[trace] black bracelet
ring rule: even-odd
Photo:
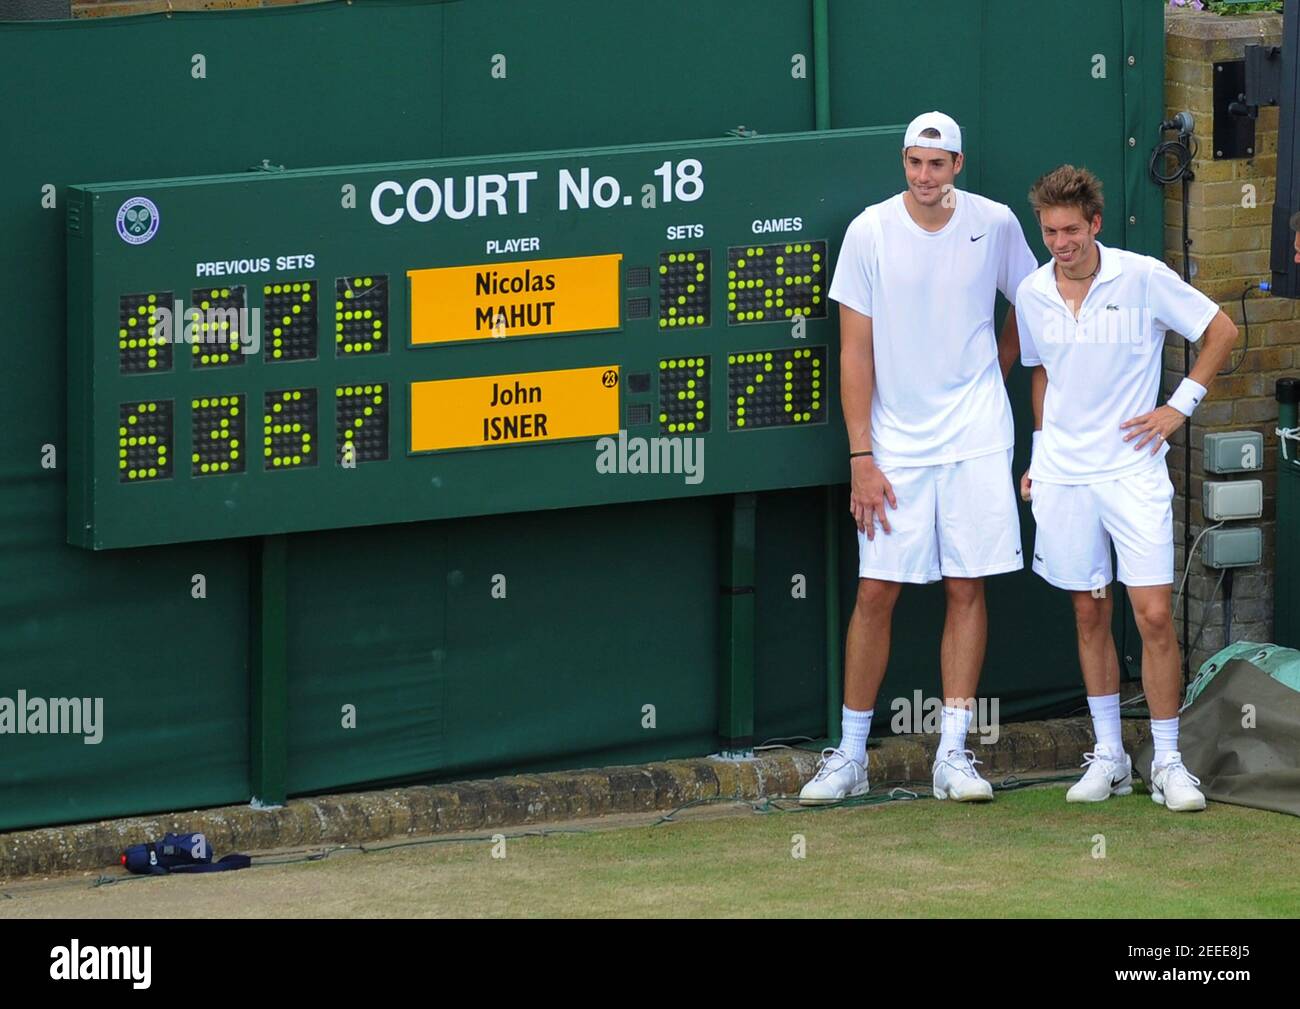
[[[851,459],[863,456],[873,456],[873,450],[863,450],[865,451],[850,452],[849,456]]]

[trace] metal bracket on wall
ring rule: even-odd
[[[1245,73],[1244,100],[1246,105],[1257,111],[1258,107],[1278,104],[1281,85],[1281,46],[1247,45],[1245,49]]]
[[[1255,152],[1255,124],[1258,107],[1246,105],[1246,60],[1214,62],[1213,103],[1213,147],[1215,160],[1253,157]]]

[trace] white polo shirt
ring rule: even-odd
[[[872,447],[881,466],[934,466],[1007,450],[1014,440],[1010,407],[998,360],[994,315],[998,290],[1011,301],[1020,282],[1038,266],[1017,219],[1007,206],[963,190],[953,190],[958,199],[950,220],[941,231],[927,232],[909,216],[901,194],[865,209],[849,224],[839,255],[828,297],[872,319],[874,378],[871,421]]]
[[[1160,464],[1169,450],[1166,442],[1153,457],[1150,444],[1136,452],[1120,424],[1156,408],[1166,330],[1176,332],[1193,342],[1199,339],[1219,310],[1217,304],[1179,278],[1165,263],[1151,257],[1097,244],[1101,265],[1076,318],[1065,304],[1057,286],[1052,259],[1022,281],[1015,298],[1023,365],[1044,365],[1048,378],[1041,435],[1030,467],[1030,478],[1050,483],[1081,484],[1105,481]]]

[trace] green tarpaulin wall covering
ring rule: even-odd
[[[0,26],[0,191],[4,432],[0,449],[0,697],[103,697],[104,737],[93,746],[72,735],[0,735],[0,829],[250,800],[252,593],[256,540],[94,553],[65,545],[65,470],[42,468],[43,447],[66,445],[64,190],[69,184],[242,171],[265,160],[292,168],[722,136],[740,124],[768,133],[814,129],[813,70],[793,77],[791,56],[814,54],[811,4],[787,0],[663,2],[631,7],[590,0],[467,0],[445,4],[375,1],[266,10]],[[719,524],[730,499],[697,499],[287,536],[288,790],[291,794],[422,775],[442,777],[709,753],[718,747]],[[1096,169],[1107,187],[1106,241],[1158,253],[1161,194],[1144,176],[1162,110],[1162,5],[1098,0],[1081,22],[1077,6],[1029,0],[950,0],[925,4],[830,2],[830,127],[891,124],[940,106],[968,128],[971,154],[964,185],[1015,207],[1042,258],[1023,195],[1036,175],[1066,159]],[[825,734],[827,650],[823,492],[762,493],[757,500],[755,738]],[[1048,707],[1080,692],[1069,602],[1026,572],[990,581],[991,641],[982,692],[1000,697],[1003,719]],[[936,691],[942,592],[936,586],[904,593],[883,698]],[[842,622],[851,610],[857,546],[844,507],[841,534]],[[532,574],[513,580],[506,609],[471,591],[507,564]],[[1012,378],[1022,468],[1029,424],[1027,376]],[[361,709],[347,746],[337,743],[341,708]],[[791,598],[791,572],[807,575],[808,598]],[[489,75],[495,53],[509,58],[506,80]],[[655,704],[656,729],[642,729],[643,705]],[[196,53],[206,57],[207,78],[190,75]],[[191,596],[194,575],[206,578],[206,599]],[[61,196],[54,209],[41,206],[44,186]]]
[[[1300,651],[1275,645],[1241,641],[1224,648],[1206,661],[1189,687],[1180,718],[1179,748],[1185,765],[1200,777],[1202,791],[1208,799],[1300,816],[1300,700]],[[1154,746],[1150,739],[1133,755],[1134,769],[1149,782]]]

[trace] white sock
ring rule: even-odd
[[[941,722],[941,736],[938,749],[938,757],[942,757],[952,750],[962,751],[966,750],[966,737],[973,713],[968,707],[952,708],[945,705],[942,709]]]
[[[866,747],[871,725],[874,709],[859,711],[842,706],[842,739],[839,747],[849,758],[865,766],[866,762]]]
[[[1173,718],[1161,720],[1152,719],[1150,723],[1154,745],[1153,767],[1159,767],[1167,760],[1170,755],[1177,752],[1178,743],[1179,719],[1177,715]]]
[[[1119,757],[1123,752],[1120,712],[1120,694],[1116,693],[1099,696],[1088,696],[1087,700],[1091,715],[1097,744],[1106,748],[1112,756]]]

